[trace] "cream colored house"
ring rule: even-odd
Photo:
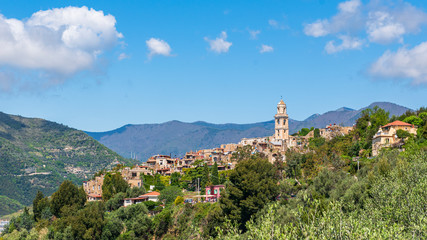
[[[386,147],[397,147],[403,143],[402,139],[398,138],[396,134],[398,129],[403,130],[415,135],[417,134],[417,129],[414,125],[400,121],[395,121],[381,127],[380,128],[373,138],[372,145],[372,156],[378,155],[380,149]]]

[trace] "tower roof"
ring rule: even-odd
[[[285,105],[284,101],[283,100],[282,98],[278,104],[279,105]]]

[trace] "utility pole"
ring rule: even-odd
[[[359,158],[358,157],[357,162],[358,166],[357,164],[358,167],[358,172],[359,170]]]
[[[200,178],[198,178],[198,202],[200,202],[200,187],[199,182]]]

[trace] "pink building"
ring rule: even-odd
[[[220,197],[221,190],[225,189],[225,186],[223,185],[211,185],[213,186],[208,186],[205,188],[206,200],[209,202],[216,202]]]

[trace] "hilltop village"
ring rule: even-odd
[[[168,155],[156,155],[149,158],[147,162],[132,166],[124,164],[114,164],[114,168],[97,172],[91,180],[83,182],[83,186],[78,187],[70,180],[63,181],[56,192],[47,197],[39,190],[33,201],[32,212],[25,208],[22,214],[7,221],[0,222],[4,239],[38,239],[42,235],[50,239],[259,239],[266,235],[268,239],[332,239],[337,238],[337,226],[343,226],[339,233],[349,239],[396,239],[397,234],[403,239],[425,239],[425,218],[427,173],[427,108],[409,111],[401,115],[389,117],[389,112],[377,107],[363,111],[353,127],[348,127],[332,124],[321,129],[303,128],[297,133],[290,135],[286,103],[279,101],[275,117],[275,130],[272,136],[241,139],[238,143],[224,144],[217,148],[187,152],[182,158],[173,158]],[[393,224],[398,227],[390,228]]]
[[[224,171],[233,169],[237,163],[235,156],[236,150],[249,146],[251,150],[251,154],[260,153],[264,155],[272,163],[278,160],[286,161],[286,151],[291,150],[297,152],[304,153],[308,151],[307,147],[310,139],[316,136],[329,140],[339,136],[343,136],[349,134],[353,127],[346,127],[335,124],[331,124],[321,129],[310,129],[304,136],[298,133],[293,135],[289,135],[289,124],[286,104],[281,100],[277,105],[277,112],[274,116],[275,122],[275,131],[273,136],[254,138],[244,138],[238,143],[223,144],[219,148],[209,149],[205,149],[187,152],[182,158],[173,158],[168,155],[156,155],[151,157],[145,162],[139,165],[132,167],[125,167],[119,170],[123,179],[128,183],[130,187],[139,187],[143,186],[143,175],[152,175],[170,176],[174,173],[184,174],[185,169],[195,168],[205,163],[210,168],[217,166],[218,171]],[[381,129],[373,136],[372,151],[372,156],[376,156],[381,148],[386,147],[397,147],[403,145],[403,140],[396,135],[398,129],[407,131],[411,134],[417,135],[417,128],[411,124],[399,121],[395,121],[379,128]],[[104,177],[103,173],[92,180],[83,182],[83,187],[88,197],[88,201],[102,200],[102,188]],[[141,196],[142,200],[147,196]],[[213,186],[205,186],[210,188]]]

